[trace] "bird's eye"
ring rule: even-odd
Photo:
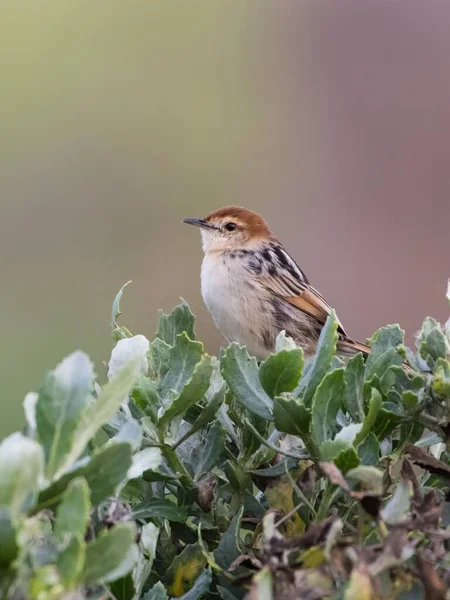
[[[229,222],[225,224],[225,229],[228,231],[232,231],[236,229],[236,224],[232,222]]]

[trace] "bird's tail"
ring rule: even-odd
[[[362,352],[366,358],[370,354],[371,348],[367,345],[360,342],[354,341],[348,338],[344,338],[339,340],[337,346],[338,352],[346,357],[350,357],[354,355],[359,352]],[[405,362],[401,365],[407,374],[416,374],[416,371]]]
[[[368,355],[370,352],[370,348],[368,345],[352,340],[348,338],[343,338],[338,341],[338,352],[344,355],[349,356],[356,354],[357,352],[361,352],[365,355]]]

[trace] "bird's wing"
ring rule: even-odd
[[[331,307],[317,290],[310,285],[305,275],[281,245],[274,245],[264,252],[259,263],[260,269],[257,275],[259,283],[272,293],[316,319],[321,323],[325,322],[331,311]],[[344,328],[338,319],[338,329],[340,334],[347,337]]]

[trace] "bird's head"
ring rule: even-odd
[[[223,252],[256,248],[262,241],[274,239],[273,235],[264,219],[256,213],[237,206],[226,206],[208,215],[204,218],[187,218],[184,222],[201,228],[203,252]]]

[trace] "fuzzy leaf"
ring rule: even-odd
[[[169,363],[171,348],[167,343],[157,338],[150,344],[149,353],[149,365],[150,371],[154,378],[161,380],[164,378],[170,368]]]
[[[433,371],[434,371],[434,379],[432,382],[432,387],[434,391],[439,397],[444,398],[450,398],[450,362],[442,358],[438,358],[436,361]]]
[[[205,593],[209,591],[212,581],[212,573],[209,567],[205,569],[195,581],[194,586],[187,592],[180,597],[180,600],[199,600],[204,597]]]
[[[177,336],[184,333],[192,340],[195,340],[194,327],[195,318],[190,309],[189,305],[182,299],[181,303],[175,307],[169,315],[165,314],[162,310],[157,311],[159,316],[158,329],[154,338],[158,338],[166,343],[170,346],[174,346],[176,344]]]
[[[371,431],[365,439],[361,442],[357,448],[358,453],[361,465],[370,465],[374,466],[378,463],[380,450],[379,447],[379,443],[375,435]]]
[[[140,551],[137,563],[133,571],[132,577],[134,584],[135,592],[134,596],[136,599],[141,597],[142,591],[150,575],[156,554],[156,549],[160,531],[153,523],[148,523],[141,527],[140,543],[139,541]]]
[[[179,507],[168,499],[158,498],[151,498],[140,503],[133,508],[133,518],[137,520],[141,519],[144,520],[158,518],[164,518],[170,521],[181,522],[185,522],[187,518],[187,510],[183,507]]]
[[[0,506],[0,569],[7,566],[14,561],[18,553],[19,549],[16,539],[16,529],[12,518],[11,511],[5,506]]]
[[[168,598],[164,585],[159,581],[144,595],[142,600],[168,600]]]
[[[410,504],[412,496],[412,485],[410,481],[403,481],[397,487],[392,497],[382,509],[381,512],[381,516],[386,523],[393,525],[401,521],[407,514],[410,508]]]
[[[276,428],[281,432],[300,436],[298,437],[309,436],[311,417],[311,412],[306,408],[301,400],[295,399],[288,395],[274,398],[274,419]]]
[[[229,568],[231,564],[242,552],[242,546],[239,535],[244,508],[242,506],[236,514],[235,514],[228,527],[228,528],[221,537],[218,547],[214,552],[214,558],[217,564],[225,570]]]
[[[75,588],[82,577],[82,573],[85,565],[86,553],[86,544],[83,538],[72,535],[68,543],[58,555],[56,563],[63,585],[68,589]]]
[[[136,360],[137,364],[137,369],[140,376],[146,376],[149,367],[148,354],[150,342],[144,335],[136,335],[122,339],[118,341],[111,353],[111,357],[108,366],[108,379],[113,379],[130,360]]]
[[[96,540],[88,544],[86,548],[86,561],[82,577],[87,586],[96,583],[106,583],[116,580],[130,572],[136,563],[137,555],[137,548],[135,544],[135,529],[133,525],[129,523],[125,523],[114,526],[111,530],[102,532]]]
[[[76,429],[87,406],[88,398],[93,389],[94,377],[93,364],[85,353],[77,351],[67,357],[58,365],[54,371],[49,373],[39,392],[39,396],[36,406],[36,419],[38,436],[44,448],[46,457],[46,474],[50,479],[64,462],[71,449]]]
[[[132,282],[128,280],[128,282],[124,284],[117,294],[113,302],[112,308],[111,321],[112,332],[113,338],[117,341],[131,336],[130,332],[124,327],[118,324],[117,320],[121,314],[120,307],[120,302],[124,292],[124,289]]]
[[[278,335],[276,339],[275,346],[275,354],[285,350],[292,350],[298,348],[295,342],[290,336],[286,335],[286,333],[283,329]]]
[[[85,533],[89,516],[90,504],[90,491],[86,479],[80,477],[71,481],[58,508],[56,515],[55,528],[55,534],[62,539],[66,535],[73,535],[83,539]]]
[[[273,403],[271,398],[267,395],[262,386],[259,377],[257,362],[254,357],[250,357],[245,347],[232,343],[225,351],[221,362],[222,370],[222,374],[229,386],[237,401],[250,411],[266,420],[272,420],[272,413]]]
[[[325,376],[317,388],[312,403],[311,433],[313,440],[318,447],[325,441],[332,439],[337,428],[337,424],[336,419],[338,411],[342,407],[345,393],[344,369],[336,369]]]
[[[356,436],[354,442],[355,447],[362,442],[373,429],[375,425],[379,412],[382,406],[382,398],[380,392],[376,389],[372,387],[372,394],[369,403],[368,411],[363,423],[363,426],[360,431]]]
[[[369,379],[368,375],[372,370],[372,366],[379,358],[383,354],[388,350],[393,348],[394,349],[401,344],[403,344],[404,338],[404,331],[400,328],[398,324],[390,325],[380,329],[370,338],[369,343],[371,350],[366,362],[365,379]]]
[[[185,414],[188,409],[203,398],[209,387],[211,375],[213,370],[213,365],[210,357],[204,357],[195,365],[190,378],[186,380],[178,395],[169,403],[160,417],[158,423],[158,427],[165,428],[174,418]]]
[[[302,372],[303,364],[303,351],[300,347],[293,350],[283,350],[275,354],[271,354],[261,365],[259,369],[259,376],[261,384],[268,395],[272,398],[279,395],[284,392],[290,392],[294,390],[298,384]]]
[[[377,419],[372,429],[372,431],[380,442],[384,439],[403,421],[404,417],[399,411],[399,409],[397,405],[391,402],[384,402],[378,413]]]
[[[161,404],[161,400],[159,396],[156,384],[147,377],[141,376],[132,391],[132,398],[141,411],[152,418],[152,421],[156,422],[158,409]]]
[[[51,506],[56,505],[70,482],[77,477],[83,477],[87,480],[91,493],[91,502],[95,505],[109,495],[114,494],[120,483],[124,480],[131,465],[131,446],[127,443],[117,443],[99,448],[91,458],[86,460],[77,468],[63,476],[39,494],[39,502]]]
[[[364,358],[362,353],[358,353],[348,361],[344,374],[345,384],[345,395],[344,399],[346,408],[352,419],[355,423],[364,421],[365,417],[363,398],[364,364]]]
[[[312,364],[300,382],[299,389],[306,407],[311,406],[316,389],[328,371],[336,351],[338,336],[337,332],[338,324],[334,310],[332,310],[321,332],[315,354],[312,360]]]
[[[200,457],[195,469],[195,475],[194,480],[198,481],[202,475],[210,471],[214,466],[218,465],[218,462],[225,449],[225,443],[223,430],[219,422],[215,421],[211,427],[202,446]]]
[[[390,367],[399,366],[403,363],[404,358],[399,353],[396,348],[390,348],[377,357],[368,367],[366,364],[365,375],[365,380],[370,381],[375,374],[382,380],[387,375],[391,375],[392,385],[395,381],[395,376],[390,369]]]
[[[97,433],[115,414],[123,402],[128,396],[137,378],[138,361],[133,359],[126,364],[114,378],[105,385],[96,401],[90,409],[85,412],[73,436],[73,441],[71,449],[65,457],[55,476],[55,480],[72,467],[74,463],[84,451],[88,443]]]
[[[206,559],[203,554],[203,550],[199,542],[191,545],[187,545],[180,554],[175,557],[167,572],[166,578],[170,594],[177,597],[181,597],[190,590],[192,589],[196,581],[203,571],[206,565]]]
[[[447,353],[447,346],[445,336],[439,323],[434,319],[430,317],[427,317],[424,322],[418,338],[420,356],[429,363],[435,361],[439,358],[445,358]]]
[[[14,516],[33,507],[44,468],[44,455],[41,445],[19,433],[14,433],[4,439],[0,444],[0,506],[8,506]]]
[[[185,332],[177,336],[175,344],[170,350],[167,360],[167,372],[162,381],[161,386],[160,394],[164,401],[169,392],[173,391],[179,394],[185,385],[192,377],[196,366],[202,358],[203,350],[203,343],[192,341]]]

